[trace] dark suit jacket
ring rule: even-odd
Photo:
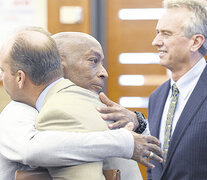
[[[158,163],[153,161],[156,167],[152,170],[148,170],[148,179],[157,180],[202,180],[207,179],[207,67],[206,67],[199,80],[188,101],[185,106],[176,126],[171,140],[165,165]],[[155,136],[159,138],[160,124],[165,102],[167,98],[170,86],[170,81],[167,81],[151,94],[149,104],[149,109],[148,116],[151,135]]]

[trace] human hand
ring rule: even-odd
[[[109,127],[110,129],[121,128],[125,126],[130,122],[132,122],[134,125],[134,129],[138,129],[137,128],[139,125],[136,114],[133,112],[127,109],[112,101],[102,92],[99,95],[100,100],[108,107],[98,107],[97,109],[101,114],[101,116],[104,120],[109,121],[114,121],[114,123],[109,124]]]
[[[124,128],[130,131],[133,131],[134,127],[134,124],[131,122],[130,122],[124,126]]]
[[[164,162],[163,161],[162,157],[163,153],[160,147],[160,143],[158,139],[154,137],[149,135],[145,135],[137,134],[132,131],[133,132],[131,132],[134,137],[134,152],[132,158],[134,160],[149,168],[153,168],[156,167],[145,158],[147,158],[151,159],[160,163]]]

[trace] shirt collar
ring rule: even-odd
[[[39,112],[44,102],[45,97],[48,92],[52,86],[53,86],[58,82],[64,78],[61,78],[53,82],[44,89],[41,93],[36,102],[36,108],[38,111]]]
[[[183,98],[184,99],[188,96],[192,89],[194,89],[194,88],[198,81],[203,71],[206,66],[206,60],[203,58],[199,60],[197,64],[196,64],[185,74],[176,82],[176,84],[179,90],[179,96]],[[171,87],[172,89],[172,85],[175,83],[171,77]]]

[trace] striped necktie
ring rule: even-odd
[[[167,116],[166,124],[165,129],[165,134],[163,148],[164,153],[163,160],[164,164],[166,162],[167,154],[170,142],[172,128],[172,124],[173,120],[176,107],[179,94],[179,91],[176,85],[177,84],[173,84],[172,89],[172,97],[169,108]]]

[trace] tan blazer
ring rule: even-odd
[[[95,108],[100,106],[104,106],[104,104],[100,102],[98,95],[90,91],[77,86],[70,81],[65,79],[60,81],[51,88],[45,97],[44,104],[38,116],[35,126],[38,130],[55,130],[73,132],[78,132],[101,131],[108,130],[106,122],[102,120],[99,113]],[[62,180],[101,180],[105,179],[102,173],[102,162],[98,162],[96,163],[89,163],[81,165],[71,167],[53,168],[48,168],[49,171],[54,180],[58,180],[62,177]],[[132,160],[123,159],[119,158],[109,158],[104,161],[104,169],[119,169],[121,172],[121,180],[142,180],[142,177],[140,171],[136,162]]]
[[[103,131],[108,129],[106,122],[102,120],[101,116],[95,108],[99,106],[103,106],[98,97],[98,95],[90,91],[77,86],[69,80],[64,79],[60,81],[51,88],[45,98],[43,106],[38,116],[37,120],[35,124],[36,129],[41,130],[53,130],[73,132]],[[81,165],[70,167],[52,168],[48,168],[49,171],[54,180],[64,179],[65,180],[104,180],[105,178],[102,171],[103,167],[103,162],[96,162],[94,163],[88,163]]]

